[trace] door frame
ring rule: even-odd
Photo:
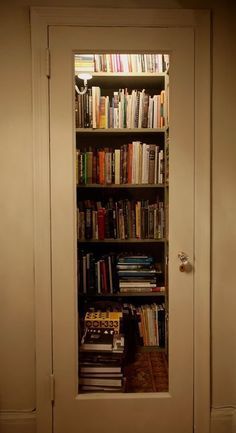
[[[194,30],[195,42],[195,167],[195,230],[194,311],[194,433],[209,433],[210,429],[210,298],[211,276],[211,84],[211,54],[210,37],[211,25],[209,10],[159,9],[118,9],[106,8],[93,8],[93,15],[90,8],[71,8],[31,7],[32,70],[33,112],[33,153],[34,175],[34,239],[36,346],[36,379],[37,433],[52,433],[53,425],[52,409],[54,380],[52,373],[52,336],[51,261],[50,169],[49,101],[50,54],[48,48],[48,28],[54,25],[84,26],[165,27],[190,27]]]

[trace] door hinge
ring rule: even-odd
[[[50,376],[50,389],[51,403],[53,404],[55,400],[55,377],[53,373]]]
[[[46,48],[45,60],[45,64],[46,76],[48,78],[50,78],[51,74],[50,58],[50,52],[49,48]]]

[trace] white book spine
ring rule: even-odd
[[[149,172],[149,146],[150,145],[146,144],[144,157],[143,172],[143,184],[148,184]]]
[[[131,100],[130,95],[126,95],[126,126],[129,130],[130,126],[131,128],[130,123],[131,107]]]
[[[140,91],[139,111],[138,118],[138,128],[141,128],[142,126],[143,109],[143,99],[145,91],[144,88],[141,93]]]
[[[97,127],[96,118],[96,87],[94,86],[92,86],[92,128],[96,128]]]
[[[159,72],[162,73],[163,71],[163,63],[162,54],[157,54],[158,58],[158,62]]]
[[[157,184],[158,182],[158,152],[159,148],[156,144],[155,149],[155,154],[154,169],[154,184]]]
[[[136,105],[137,95],[137,91],[133,90],[132,93],[132,108],[131,115],[132,113],[131,120],[131,128],[134,128],[135,126],[135,115]]]
[[[158,120],[157,105],[157,95],[154,95],[153,98],[153,128],[157,128],[158,126]]]
[[[142,174],[141,183],[144,184],[145,182],[145,166],[146,162],[145,164],[146,156],[146,145],[147,147],[146,143],[143,143],[142,146]]]
[[[158,169],[158,183],[161,184],[163,183],[163,172],[164,154],[163,150],[160,150],[159,154]]]
[[[148,114],[148,128],[153,128],[153,99],[150,95],[149,97]]]
[[[136,174],[136,142],[131,143],[133,144],[132,162],[132,182],[130,183],[135,184]]]
[[[109,119],[109,111],[110,105],[109,96],[106,96],[105,111],[105,128],[108,129],[109,125],[108,121]]]
[[[140,152],[140,147],[141,143],[139,142],[137,142],[136,145],[136,157],[135,162],[136,166],[135,173],[135,184],[138,184],[139,182],[139,170],[140,162],[139,164]]]

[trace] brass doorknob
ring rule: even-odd
[[[184,272],[188,273],[192,271],[192,266],[189,260],[189,258],[187,254],[183,252],[179,252],[178,255],[178,257],[181,263],[179,266],[179,268],[180,272]]]

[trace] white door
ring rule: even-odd
[[[192,263],[194,255],[194,199],[194,39],[193,30],[189,28],[173,29],[164,28],[94,27],[57,26],[49,28],[49,41],[51,60],[50,101],[51,202],[52,228],[52,306],[53,328],[53,367],[55,379],[54,430],[57,433],[77,432],[90,433],[100,432],[127,433],[133,430],[137,433],[190,433],[193,429],[193,298],[194,276],[193,272],[180,272],[178,254],[181,250],[187,253]],[[78,394],[77,319],[76,275],[77,269],[75,166],[75,143],[73,102],[74,92],[74,70],[73,57],[75,52],[157,52],[170,53],[171,70],[170,81],[170,155],[169,218],[169,392],[159,393],[125,393],[93,395],[94,394]]]

